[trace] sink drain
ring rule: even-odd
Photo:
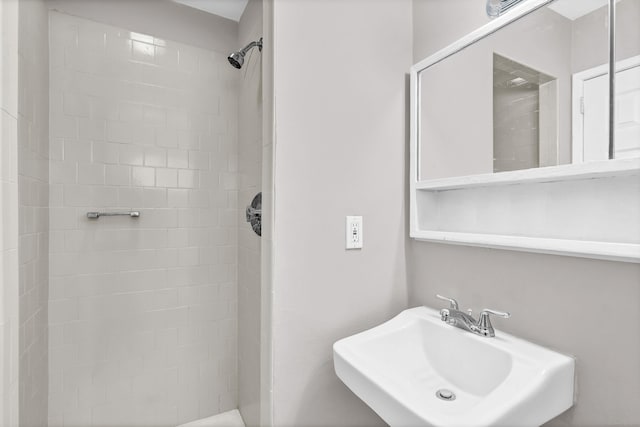
[[[456,399],[456,395],[451,391],[447,389],[441,389],[437,391],[436,391],[435,395],[440,399],[447,401],[452,401]]]

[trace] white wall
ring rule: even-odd
[[[49,426],[90,426],[121,425],[172,426],[237,407],[236,362],[237,176],[237,71],[228,66],[225,52],[216,52],[55,12],[51,16],[51,124],[50,181],[51,229]],[[87,210],[140,210],[141,218],[111,217],[87,220]]]
[[[608,17],[608,6],[604,6],[577,19],[572,22],[572,68],[575,72],[598,66],[608,62],[608,29],[606,24]],[[640,54],[640,28],[637,24],[640,19],[640,2],[636,0],[621,0],[616,3],[616,59],[619,60],[635,56]]]
[[[238,144],[238,210],[239,216],[238,239],[238,405],[246,426],[260,426],[260,354],[261,290],[261,238],[253,232],[250,224],[245,221],[245,208],[250,205],[255,195],[262,190],[262,55],[256,47],[248,53],[242,69],[235,71],[239,75]],[[248,3],[239,23],[237,50],[262,36],[262,0],[253,0]]]
[[[46,3],[41,0],[19,1],[19,89],[18,128],[19,258],[20,267],[19,276],[20,294],[19,299],[20,323],[20,426],[41,427],[47,424],[48,356],[48,317],[47,312],[49,284],[49,189],[48,185],[49,171],[49,96],[48,11]]]
[[[512,317],[506,320],[496,319],[496,328],[576,357],[577,371],[577,400],[575,406],[547,425],[557,426],[607,426],[640,424],[640,380],[640,369],[637,362],[640,358],[640,337],[637,332],[640,321],[640,265],[574,258],[411,241],[407,254],[411,306],[423,305],[441,307],[434,294],[439,293],[456,298],[466,308],[477,310],[487,307],[512,312]],[[432,0],[413,0],[414,38],[414,61],[418,61],[448,44],[484,22],[477,14],[484,9],[484,3],[458,0],[447,2]],[[460,4],[467,2],[469,7],[460,9]]]
[[[411,64],[411,3],[403,0],[363,0],[335,1],[298,0],[275,2],[273,6],[274,37],[275,149],[273,256],[273,419],[276,426],[311,426],[384,425],[380,419],[342,384],[333,371],[332,344],[337,340],[388,319],[406,307],[405,256],[405,221],[406,75]],[[346,215],[364,215],[364,249],[353,251],[344,250]]]

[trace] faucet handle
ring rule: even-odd
[[[455,299],[439,295],[440,294],[436,294],[436,297],[439,299],[449,302],[451,310],[452,309],[458,310],[458,303]]]
[[[511,314],[508,312],[503,312],[491,309],[483,309],[481,313],[481,315],[486,313],[489,314],[495,315],[500,317],[507,318],[511,317]]]
[[[485,336],[489,336],[491,337],[495,336],[495,332],[490,320],[490,315],[494,315],[499,316],[504,318],[508,318],[512,315],[508,312],[503,312],[495,310],[489,309],[483,309],[479,317],[477,325],[480,334]]]

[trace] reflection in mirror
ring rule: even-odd
[[[614,154],[616,158],[640,157],[640,0],[621,0],[616,3],[615,51],[616,63],[615,94],[616,92],[615,113]]]
[[[419,71],[418,161],[419,179],[423,180],[525,169],[595,160],[607,159],[609,143],[608,32],[608,0],[556,0],[534,11],[448,57]],[[630,58],[640,55],[638,21],[640,0],[621,0],[616,3],[618,10],[618,50]],[[637,121],[630,113],[639,109],[619,104],[616,119],[616,134]],[[617,156],[622,158],[623,143],[619,142]],[[620,47],[624,36],[628,39],[625,48]],[[626,105],[637,105],[635,100],[627,100]],[[639,141],[636,133],[630,139]],[[629,80],[638,81],[633,75]]]
[[[557,79],[534,69],[494,53],[493,62],[493,172],[498,172],[534,168],[542,166],[553,166],[558,164],[557,111]]]
[[[518,3],[524,0],[487,0],[486,7],[486,11],[488,16],[492,17],[496,17],[507,11]]]
[[[486,11],[488,16],[493,17],[499,16],[501,12],[501,0],[487,0],[486,7]]]

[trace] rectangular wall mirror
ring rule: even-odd
[[[488,23],[411,67],[411,194],[410,236],[419,240],[633,262],[640,262],[640,79],[640,0],[488,0],[487,13],[508,5],[506,13],[494,13]]]
[[[427,66],[418,72],[418,181],[520,170],[609,159],[609,9],[607,0],[557,0],[549,2],[459,51]],[[640,157],[640,0],[619,0],[616,4],[617,14],[616,37],[616,71],[615,158]]]

